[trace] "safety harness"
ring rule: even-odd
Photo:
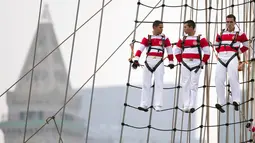
[[[148,47],[147,54],[145,62],[145,65],[148,69],[150,71],[153,73],[157,68],[164,60],[163,56],[164,56],[165,39],[165,37],[163,34],[161,38],[162,44],[161,43],[162,49],[154,48],[152,46],[151,39],[151,35],[148,35]],[[148,65],[147,60],[148,55],[151,50],[152,49],[158,50],[159,51],[157,52],[162,51],[163,55],[159,62],[153,67],[153,68]]]
[[[238,47],[233,47],[233,44],[236,43],[237,38],[239,34],[239,31],[237,31],[234,37],[234,40],[233,38],[231,44],[224,44],[224,48],[226,48],[226,46],[230,46],[232,49],[236,50],[235,54],[231,57],[230,58],[225,64],[219,57],[218,60],[221,64],[227,68],[232,59],[236,58],[235,57],[236,55],[239,61],[240,59],[240,58],[238,54]],[[222,41],[222,35],[225,30],[226,29],[223,29],[220,34],[220,37],[218,37],[219,41],[219,49],[221,46],[222,44],[223,46]]]
[[[189,46],[185,47],[184,44],[187,37],[188,36],[184,36],[181,44],[182,50],[183,52],[185,48],[198,48],[198,52],[200,57],[200,64],[196,66],[191,68],[192,67],[190,67],[183,61],[182,60],[182,65],[184,66],[191,71],[196,70],[194,71],[196,74],[201,67],[202,59],[202,55],[200,45],[200,36],[202,35],[198,35],[197,38],[196,43],[197,41],[197,44],[192,46]]]

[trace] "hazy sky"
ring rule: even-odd
[[[0,0],[0,16],[2,20],[0,28],[1,35],[0,36],[1,41],[0,46],[1,50],[0,57],[0,64],[2,68],[0,76],[0,92],[3,92],[16,81],[19,75],[29,48],[36,31],[40,0]],[[109,56],[122,42],[131,32],[134,28],[134,23],[137,5],[135,0],[114,0],[105,8],[104,13],[103,23],[100,46],[98,65],[101,65]],[[71,85],[78,89],[93,73],[98,34],[100,13],[87,24],[77,32],[71,74]],[[112,58],[98,73],[96,77],[96,86],[122,85],[126,84],[129,66],[128,59],[130,55],[130,51],[129,44],[134,36],[132,35]],[[77,5],[77,0],[42,0],[48,2],[58,41],[60,43],[73,32]],[[94,13],[101,8],[102,0],[98,1],[92,0],[83,0],[80,4],[80,8],[78,26],[84,23]],[[179,24],[165,24],[164,29],[164,33],[170,38],[171,42],[176,42],[179,37]],[[165,8],[163,20],[168,21],[180,21],[180,16],[181,8]],[[152,32],[151,24],[143,24],[137,29],[136,40],[140,40]],[[72,38],[70,38],[66,43],[61,46],[61,51],[65,61],[66,67],[68,67]],[[142,68],[132,73],[131,78],[131,83],[141,83]],[[161,18],[161,8],[154,10],[152,14],[147,18],[147,21],[153,21]],[[164,79],[166,83],[173,82],[174,78],[172,78],[175,74],[175,70],[166,69],[166,73]],[[139,18],[140,22],[151,9],[140,6]],[[0,107],[2,112],[6,113],[5,101],[5,97],[0,97]],[[205,36],[205,25],[198,24],[197,28],[197,32]],[[156,4],[159,0],[142,0],[141,2],[152,6]],[[167,5],[180,5],[182,1],[165,0]],[[198,12],[199,21],[205,21],[205,11]],[[215,21],[216,12],[212,11],[211,21]],[[201,0],[199,7],[204,7],[204,1]],[[214,33],[214,26],[213,24],[210,33]],[[242,16],[242,10],[241,8],[238,16]],[[214,39],[211,34],[210,42]],[[189,15],[190,10],[188,10],[187,19]],[[87,86],[92,85],[90,81]],[[215,0],[212,5],[215,5]]]

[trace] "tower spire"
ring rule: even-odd
[[[48,3],[45,3],[43,9],[42,18],[41,19],[41,23],[52,23],[52,21],[51,17]]]

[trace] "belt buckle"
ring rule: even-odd
[[[153,59],[156,59],[156,56],[153,56]]]
[[[193,61],[192,57],[191,59],[190,57],[189,61]]]

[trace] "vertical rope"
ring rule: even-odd
[[[236,117],[236,114],[234,113],[236,113],[234,109],[233,112],[233,117],[234,123],[236,122],[236,118],[235,120]],[[233,128],[233,134],[236,135],[236,127],[235,129],[236,125],[237,124],[234,124],[233,126],[234,130]],[[234,7],[230,8],[232,9],[232,12],[230,13],[234,14]],[[234,143],[236,143],[236,136],[234,136]],[[232,0],[232,3],[230,4],[234,5],[234,0]],[[238,15],[239,15],[239,14],[238,13]]]
[[[240,14],[239,6],[237,8],[237,13],[238,13],[237,17],[238,21],[240,21],[240,17],[239,12]],[[240,0],[237,0],[237,5],[239,5],[239,1]]]
[[[191,141],[191,126],[192,128],[191,123],[192,119],[192,115],[191,114],[193,113],[189,113],[188,120],[188,129],[189,131],[187,133],[188,138],[186,139],[188,139],[188,143],[192,142]],[[193,9],[191,9],[190,15],[190,19],[193,19]],[[191,3],[191,7],[194,7],[194,1],[192,0]],[[196,98],[197,100],[197,97]]]
[[[163,0],[162,3],[161,16],[161,21],[163,21],[164,15],[164,10],[165,4],[165,0]]]
[[[204,137],[202,140],[203,134],[203,128],[200,128],[200,143],[202,143],[202,141],[205,142],[205,136]],[[203,125],[204,113],[204,107],[202,107],[201,118],[201,125]],[[204,105],[205,101],[205,88],[203,88],[203,90],[202,103],[200,104]],[[207,22],[207,9],[205,12],[205,18]],[[207,75],[208,74],[204,74],[204,79],[205,79],[206,79]],[[207,1],[205,1],[205,7],[207,7]],[[205,66],[205,73],[207,73],[207,69]],[[205,134],[205,132],[207,128],[204,128],[204,136]],[[207,121],[207,117],[205,121],[206,123]],[[204,86],[205,84],[205,80],[204,80]],[[207,28],[207,24],[206,22],[206,26]],[[207,33],[206,36],[204,37],[207,37]],[[207,32],[207,29],[206,30]]]
[[[220,28],[221,26],[220,31],[223,29],[223,1],[221,0],[221,21]],[[217,129],[218,127],[218,143],[220,143],[221,130],[219,129],[222,127],[218,126]],[[217,110],[218,114],[218,124],[221,124],[221,113],[218,111]]]
[[[244,92],[245,88],[245,85],[247,84],[242,84],[242,88],[243,88],[242,92],[242,96],[244,99],[243,101],[249,100],[247,99],[250,97],[246,96],[245,95],[245,90]],[[245,117],[248,117],[248,104],[244,104],[244,106],[243,104],[244,110],[242,110],[243,112]],[[244,13],[245,17],[245,21],[248,21],[248,16],[249,16],[248,12],[249,10],[249,6],[250,5],[246,4],[246,12]],[[245,32],[247,35],[248,37],[249,32],[248,34],[248,30],[249,26],[247,22],[245,23],[246,27]],[[245,140],[249,139],[248,138],[247,130],[244,128]],[[245,74],[246,70],[244,68],[244,72],[243,70],[242,75],[243,79],[245,79]],[[243,61],[245,57],[244,54],[246,53],[241,54],[243,55]],[[247,93],[246,95],[248,95]],[[246,89],[247,91],[247,88]]]
[[[177,120],[178,112],[176,109],[174,118],[174,128],[173,126],[174,130],[176,128]],[[178,80],[178,84],[180,87],[181,72],[181,64],[179,67],[179,75],[178,73],[179,77]],[[174,92],[178,94],[176,95],[177,97],[176,103],[178,106],[179,102],[179,95],[180,89],[178,88],[177,92]],[[172,135],[171,142],[175,142],[176,131],[174,131]],[[185,5],[184,11],[184,22],[186,19],[186,14],[187,8]],[[181,130],[183,127],[183,117],[184,113],[182,111],[182,117],[181,121],[182,119],[181,126]],[[181,17],[180,21],[182,21],[182,9],[181,11],[181,15],[180,19]],[[180,34],[181,33],[179,28],[179,37],[181,37]],[[186,6],[187,4],[187,0],[185,0],[185,4]],[[181,137],[180,137],[182,141],[182,130],[181,132]],[[182,4],[183,4],[183,0],[182,0]],[[181,25],[180,23],[180,27],[181,29]],[[184,33],[184,31],[181,32]]]
[[[188,121],[188,127],[187,136],[186,143],[190,143],[190,139],[191,125],[191,121],[190,123],[191,118],[191,114],[189,112],[188,119],[189,123]]]
[[[176,73],[175,86],[176,88],[177,87],[177,85],[180,87],[181,70],[181,65],[179,66],[177,66]],[[174,107],[177,107],[179,104],[179,98],[180,88],[178,88],[177,89],[175,88],[174,93]],[[176,128],[176,124],[177,114],[178,110],[173,110],[172,119],[172,127],[173,129]],[[181,37],[182,22],[181,24],[182,19],[183,7],[181,7],[180,20],[178,40],[180,36]],[[172,131],[174,132],[171,132],[171,142],[174,142],[175,138],[176,131]],[[181,142],[182,140],[182,132],[181,130],[180,141]],[[182,0],[181,1],[181,5],[183,5],[184,1]],[[181,124],[181,128],[182,130],[183,123],[182,121]]]
[[[137,5],[136,15],[135,20],[136,21],[134,26],[133,41],[135,41],[136,35],[136,30],[138,18],[139,11],[140,5],[140,0],[138,0]],[[126,110],[126,106],[124,106],[122,120],[122,124],[121,128],[120,137],[119,143],[122,143],[123,133],[124,129],[124,125],[123,125],[125,121]],[[124,102],[126,103],[128,98],[129,92],[129,86],[126,86],[125,100]],[[131,71],[131,64],[130,62],[129,67],[128,76],[127,83],[131,82],[130,81]],[[132,53],[132,51],[130,56],[132,57],[133,56]]]
[[[208,31],[207,35],[208,33],[207,38],[209,41],[210,37],[210,30],[211,24],[210,26],[211,18],[211,9],[209,9],[209,16],[210,17],[206,18],[207,21],[207,18],[209,22],[208,25],[208,30],[206,31]],[[207,86],[206,95],[207,93],[207,99],[206,97],[207,101],[207,103],[205,104],[210,105],[210,95],[209,91],[210,91],[209,87]],[[210,110],[211,109],[207,108],[207,115],[206,120],[207,118],[207,124],[210,125]],[[207,129],[207,142],[209,143],[210,137],[210,131],[208,127]],[[207,82],[206,86],[207,85],[208,85],[209,81],[208,76],[210,75],[206,74],[208,75],[205,77],[207,77],[205,82]],[[209,7],[212,7],[212,0],[210,0],[209,3]],[[208,71],[210,71],[209,69],[207,72],[208,74]],[[207,69],[207,66],[206,67]]]
[[[202,104],[204,104],[205,102],[205,92],[207,96],[206,100],[206,105],[209,105],[209,98],[210,98],[209,96],[210,90],[209,90],[211,74],[210,69],[212,69],[208,66],[205,67],[205,71],[204,80],[205,78],[204,85],[208,86],[206,88],[206,89],[204,87],[203,91],[203,95]],[[209,126],[210,125],[209,114],[209,110],[211,109],[207,108],[206,110],[205,125]],[[209,143],[210,140],[209,135],[209,128],[204,128],[204,136],[203,140],[204,140],[203,142],[205,142],[205,138],[206,131],[207,129],[207,142]],[[203,124],[204,108],[205,107],[202,107],[202,111],[201,115],[202,113],[201,120],[201,124]],[[200,139],[201,137],[201,142],[202,140],[202,130],[201,128],[200,135],[201,133]],[[204,91],[206,90],[206,92]]]
[[[225,133],[226,139],[226,143],[229,143],[229,136],[228,138],[229,134],[229,126],[227,126],[226,129],[226,135]],[[225,93],[227,96],[227,103],[230,102],[230,98],[229,97],[230,95],[228,91],[230,90],[229,86],[227,86],[226,91],[226,93]],[[226,109],[227,107],[226,115],[227,113],[226,117],[227,115],[226,119],[226,123],[229,123],[229,106],[228,103]],[[229,85],[228,76],[227,75],[229,74],[226,74],[226,85]]]
[[[196,15],[195,22],[197,22],[198,12],[199,11],[196,11]],[[196,7],[198,10],[198,1],[200,0],[197,0]]]
[[[72,64],[73,54],[75,41],[76,35],[77,26],[79,13],[80,4],[80,0],[78,0],[77,7],[76,17],[74,29],[74,33],[73,38],[71,51],[69,65],[68,73],[67,77],[67,81],[66,86],[65,95],[63,110],[61,123],[60,130],[59,143],[61,142],[61,138],[63,127],[64,117],[66,104],[65,104],[67,100],[68,91],[70,75]]]
[[[245,14],[245,21],[248,21],[248,15],[249,17],[248,13],[249,9],[249,5],[248,4],[244,5],[246,6],[244,16]],[[246,33],[248,33],[248,27],[249,29],[248,24],[248,22],[245,22],[246,27],[245,32]],[[245,0],[246,3],[248,0]]]
[[[30,84],[29,88],[29,92],[27,105],[26,114],[25,125],[24,129],[23,142],[25,142],[26,138],[27,127],[28,119],[28,115],[30,107],[31,96],[32,92],[33,81],[34,67],[31,72]],[[35,65],[35,61],[37,48],[38,34],[39,36],[40,24],[41,15],[42,3],[44,1],[40,0],[39,13],[37,23],[37,29],[35,41],[34,55],[33,56],[32,67],[36,66]]]
[[[234,122],[236,122],[236,113],[233,109],[233,114]],[[239,5],[237,8],[238,13],[237,16],[238,22],[240,20],[239,11]],[[233,129],[234,135],[236,135],[236,127],[238,125],[234,124],[234,131]],[[238,142],[236,140],[236,136],[234,138],[234,143]],[[237,0],[237,4],[239,4],[239,0]],[[234,1],[232,1],[232,4],[234,4]],[[240,132],[242,131],[240,130],[239,130]],[[234,11],[234,7],[233,10]],[[240,114],[239,117],[240,118]],[[242,120],[238,120],[240,121]],[[233,13],[234,13],[235,12],[233,12]],[[241,125],[241,124],[240,123],[240,125]],[[240,127],[240,129],[241,129],[241,128]],[[239,142],[240,142],[240,141],[239,140]]]
[[[205,131],[209,129],[205,128],[200,128],[200,129],[200,143],[204,143],[205,141]],[[202,107],[201,118],[200,126],[201,125],[203,125],[203,120],[204,122],[203,118],[204,120],[204,107]],[[203,92],[202,103],[200,104],[205,105],[205,88],[203,88]],[[205,65],[205,70],[204,79],[208,79],[207,78],[207,74],[205,73],[208,73],[208,69],[206,68],[209,66]],[[206,117],[205,124],[206,126],[207,120],[207,119]],[[204,85],[206,85],[206,81],[204,80]],[[203,133],[203,129],[204,129],[204,134]],[[203,134],[204,136],[203,138]],[[209,140],[208,138],[207,140]],[[217,18],[217,15],[216,16]]]
[[[230,102],[230,93],[227,91],[230,91],[230,88],[231,87],[227,86],[225,94],[226,94],[227,98],[227,103]],[[229,126],[227,126],[226,129],[226,143],[229,143]],[[226,123],[229,123],[229,106],[228,104],[226,108],[227,108],[226,115],[227,113],[226,117],[227,115],[226,119]],[[228,74],[226,74],[226,85],[229,85]],[[227,10],[226,8],[225,12],[225,16],[227,16],[228,15]],[[227,6],[227,1],[225,1],[225,6]]]
[[[246,58],[244,53],[243,56],[244,61],[249,60],[251,56],[250,53],[251,50],[250,49],[251,47],[249,46],[248,54],[248,58],[247,56]],[[249,15],[249,19],[247,20],[251,21],[252,19],[252,3],[249,3],[250,7]],[[251,32],[252,30],[252,26],[250,21],[249,24],[249,38],[253,37],[252,36],[252,32]],[[246,79],[248,80],[246,81],[250,80],[250,71],[251,70],[247,69],[246,68],[247,74],[248,75]],[[249,82],[246,84],[248,89],[246,90],[249,91],[250,91],[250,85],[251,83]],[[249,105],[250,103],[251,105],[251,101],[249,104],[248,103],[246,107],[247,111],[247,118],[249,114],[248,115]],[[247,93],[247,100],[248,100],[250,96],[248,91]],[[252,114],[251,111],[250,113]]]
[[[175,87],[177,84],[180,88],[180,83],[181,71],[181,65],[177,67],[176,74]],[[179,104],[179,95],[180,89],[179,87],[176,92],[176,90],[175,89],[174,93],[175,91],[174,96],[175,94],[174,99],[174,107],[177,107]],[[176,124],[177,124],[176,120],[177,118],[177,114],[178,110],[173,110],[172,123],[172,128],[176,128]],[[171,132],[171,141],[172,143],[174,139],[175,141],[175,137],[176,131],[172,131],[174,132]],[[182,140],[182,136],[183,122],[181,122],[181,128],[180,135],[181,133],[180,138],[180,143]],[[183,118],[183,114],[182,112],[182,116]]]
[[[228,1],[226,0],[225,1],[225,7],[229,6],[228,5]],[[227,16],[228,10],[226,7],[225,12],[225,16]]]
[[[253,111],[253,107],[252,105],[253,101],[252,101],[247,104],[247,117],[251,117],[249,119],[253,118],[253,113],[252,109]],[[250,87],[251,84],[252,86],[253,81],[252,83],[248,82],[247,85],[247,99],[248,101],[251,97],[252,99],[252,95],[249,95],[254,93],[250,93],[250,91],[253,86]],[[249,50],[253,47],[250,47],[250,43],[249,46],[248,57],[245,57],[244,55],[244,61],[249,60],[250,60],[251,55],[249,54],[251,54],[251,50]],[[253,72],[255,71],[250,71],[249,67],[250,63],[248,63],[247,67],[248,65],[247,72],[248,72],[247,75],[248,73],[247,81],[251,79],[250,76],[251,78],[251,73],[249,72]],[[252,19],[252,3],[250,3],[250,10],[249,21],[253,20]],[[252,36],[252,25],[250,21],[249,26],[250,27],[249,34],[249,38],[253,37]],[[249,136],[252,140],[252,133],[251,131]],[[249,115],[248,112],[249,108],[250,110],[250,116],[248,116]],[[249,107],[250,104],[250,109]]]
[[[250,52],[252,48],[253,53],[249,52],[253,55],[251,57],[250,54],[248,59],[250,59],[254,60],[255,51],[254,51],[255,49],[254,44],[255,28],[255,23],[253,22],[253,34],[252,32],[253,37],[251,43]],[[255,69],[254,68],[255,64],[253,60],[252,62],[248,64],[248,67],[250,68],[249,66],[251,66],[251,69],[248,70],[252,70],[250,71],[251,79],[255,80],[253,79],[255,79],[254,74]],[[253,119],[254,121],[255,117],[254,110],[255,106],[254,101],[255,100],[251,101],[250,107],[251,111],[251,119]],[[254,82],[253,82],[249,85],[251,85],[251,89],[250,87],[251,92],[249,93],[251,93],[251,97],[249,97],[254,99],[254,88],[255,90]],[[251,7],[253,8],[253,21],[255,20],[255,2],[253,2],[253,6],[251,3]],[[255,133],[251,133],[250,137],[254,140],[252,141],[255,141]],[[252,8],[251,11],[252,13]]]
[[[211,70],[213,65],[211,64],[211,65],[206,67],[209,67],[204,69],[206,70],[205,73],[207,73],[207,70],[210,74],[207,75],[210,76],[208,80],[207,93],[208,95],[210,92],[210,87],[209,87],[211,82],[212,70]],[[218,24],[215,24],[214,30],[214,34],[213,38],[215,38],[218,30]],[[218,10],[216,11],[216,16],[215,21],[218,22]],[[217,8],[218,9],[219,5],[219,0],[217,0],[216,6]],[[212,64],[213,62],[214,58],[212,55],[211,61]],[[219,141],[219,134],[218,136],[218,143]],[[215,39],[213,39],[213,42],[215,42]],[[214,47],[213,50],[212,52],[214,52]],[[220,132],[219,130],[218,133]]]
[[[240,142],[244,140],[244,134],[243,136],[244,129],[241,123],[240,125],[240,141],[239,139]],[[242,21],[244,21],[244,16],[245,18],[244,11],[245,7],[243,4],[243,16]],[[243,119],[241,115],[239,115],[239,120],[242,121]],[[241,108],[244,112],[244,105],[241,105],[240,110]],[[245,28],[245,25],[246,24],[242,23],[243,27],[243,32]],[[245,100],[243,96],[242,97],[242,101],[244,101]],[[243,1],[244,3],[244,0]]]
[[[243,97],[243,102],[247,100],[249,98],[246,96],[245,89],[245,84],[242,84],[242,88],[241,97]],[[243,110],[242,111],[245,117],[248,117],[248,104],[243,104]],[[245,70],[241,72],[242,79],[244,80],[248,77],[245,77],[246,70],[244,69]],[[246,131],[245,127],[243,131],[245,136],[244,137],[245,139],[243,140],[247,140],[247,129]],[[243,59],[242,57],[241,61]]]
[[[200,128],[200,143],[204,143],[205,141],[205,132],[207,129],[207,128]],[[200,126],[201,125],[203,125],[203,120],[204,122],[203,118],[204,120],[204,107],[202,107],[201,118]],[[205,104],[205,88],[203,88],[203,92],[202,103],[200,104],[205,105],[204,102]],[[206,64],[205,67],[205,73],[208,73],[207,66]],[[208,74],[204,74],[204,79],[206,79],[207,75]],[[204,139],[203,136],[203,129],[204,129]],[[196,17],[198,14],[198,10],[196,13]],[[206,125],[207,119],[206,117],[205,123]],[[197,2],[197,9],[198,7],[198,0]],[[204,85],[206,85],[205,82],[207,81],[204,81]],[[196,19],[197,21],[197,18]]]
[[[255,109],[254,111],[255,105],[254,101],[255,100],[251,101],[251,117],[254,121],[255,117],[255,112],[254,114]],[[251,75],[252,79],[255,79],[254,73],[255,69],[255,62],[253,61],[250,63],[251,67]],[[254,94],[255,86],[253,81],[251,84],[251,93],[250,91],[251,95],[251,98],[255,99],[254,98]],[[255,138],[255,133],[251,133],[251,136],[254,140],[255,142],[255,140],[254,136]],[[254,46],[255,42],[254,44],[254,39],[253,37],[252,46]],[[252,59],[254,59],[254,52],[253,54],[252,58],[253,57]],[[255,2],[254,5],[255,7]]]
[[[193,9],[190,9],[190,19],[194,19]],[[191,0],[191,7],[194,7],[194,0]]]
[[[243,20],[241,21],[245,21],[245,9],[246,9],[244,4],[243,6]],[[245,26],[246,26],[244,22],[243,24],[243,30],[245,33]],[[243,0],[243,3],[245,3],[245,0]]]
[[[148,122],[149,126],[147,134],[147,140],[146,138],[147,142],[148,143],[150,142],[150,134],[151,128],[150,128],[152,120],[152,114],[153,108],[150,108],[149,119],[149,124]],[[154,99],[155,93],[155,78],[154,78],[152,94],[151,106],[153,106]],[[163,15],[164,7],[162,6],[162,7],[161,20],[163,19]],[[163,4],[161,5],[164,5],[164,1],[166,0],[163,0],[162,4],[163,2]],[[159,1],[161,2],[162,0]]]
[[[184,11],[184,21],[186,21],[187,17],[186,12],[187,14],[187,7],[185,6]],[[182,124],[184,124],[183,121],[184,123],[184,118],[185,114],[183,111],[182,116]],[[187,140],[188,142],[189,140],[188,139],[190,132],[188,132],[190,131],[186,132]],[[190,119],[190,118],[188,118],[188,123],[187,130],[190,130],[189,126],[190,127],[189,125]],[[186,6],[187,4],[187,0],[185,0],[185,4]],[[190,114],[191,113],[187,114],[190,115]],[[183,32],[184,32],[184,31],[183,30]],[[182,96],[183,96],[183,95],[182,94]],[[188,115],[188,117],[189,117],[189,116]]]
[[[234,7],[232,7],[231,10],[232,10],[231,13],[234,13]],[[232,4],[234,4],[234,0],[232,0]]]
[[[206,9],[205,14],[205,19],[207,22],[208,9]],[[208,135],[208,133],[209,129],[207,128],[205,128],[204,132],[204,136],[206,132]],[[205,26],[205,31],[209,30],[208,29],[208,23],[206,23]],[[202,99],[203,103],[205,99],[204,95],[205,97],[205,93],[203,89],[203,101]],[[207,119],[209,118],[206,118],[205,125],[209,125]],[[204,4],[205,4],[205,7],[207,7],[208,3],[207,5],[207,0],[206,0]],[[206,31],[206,36],[207,38],[208,34]],[[207,143],[209,139],[207,135]],[[209,113],[206,113],[206,117],[208,114]],[[206,102],[207,104],[207,99]],[[202,116],[201,118],[203,118]],[[207,97],[208,99],[208,96]],[[207,129],[207,132],[206,131]]]
[[[179,37],[178,38],[182,37],[181,36],[182,22],[182,15],[183,17],[182,13],[183,14],[182,10],[183,12],[183,7],[181,7],[180,19],[179,32],[179,36],[178,34]],[[181,5],[185,4],[184,3],[184,0],[181,0]],[[182,36],[184,32],[182,30]]]
[[[245,130],[244,126],[241,126],[242,137],[241,141],[247,140],[246,139]],[[245,16],[246,10],[245,12],[246,6],[247,5],[243,5],[243,21],[247,20],[246,19],[245,17],[247,16]],[[246,30],[246,25],[247,27],[246,23],[243,23],[243,32],[247,31]],[[244,110],[245,112],[245,105],[244,104],[241,106],[243,112]],[[242,100],[245,101],[245,97],[243,96],[242,95]],[[246,0],[243,0],[243,2],[246,2]]]
[[[94,70],[93,75],[94,73],[91,92],[90,103],[89,108],[88,119],[86,131],[86,135],[85,139],[86,138],[85,142],[87,143],[88,141],[89,135],[90,123],[92,111],[93,104],[94,90],[95,85],[96,73],[98,58],[99,52],[99,48],[101,36],[102,22],[103,22],[104,6],[105,0],[102,0],[102,7],[101,7],[102,9],[100,19],[99,29],[98,38],[97,44],[96,55],[95,59]]]
[[[221,2],[221,30],[223,29],[223,25],[222,27],[223,23],[223,0]]]

